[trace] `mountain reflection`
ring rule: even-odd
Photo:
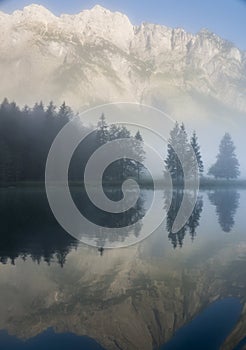
[[[212,205],[216,206],[216,212],[218,219],[218,221],[221,227],[224,232],[230,232],[232,229],[235,223],[234,218],[237,210],[239,206],[240,195],[236,190],[232,189],[224,189],[220,190],[216,190],[207,194]]]
[[[164,197],[165,195],[165,207],[168,208],[166,222],[166,228],[169,234],[168,237],[172,244],[174,248],[183,246],[183,242],[185,237],[188,232],[192,240],[194,240],[196,233],[196,229],[198,228],[201,215],[203,208],[203,200],[202,195],[198,195],[197,198],[196,204],[194,208],[192,213],[187,222],[177,233],[173,233],[172,230],[173,224],[176,217],[180,208],[183,197],[183,191],[177,190],[172,191],[174,192],[165,192]],[[191,197],[194,196],[194,192],[190,194],[187,194]],[[171,206],[170,204],[171,201]]]
[[[243,227],[243,215],[240,214],[242,233],[232,236],[222,235],[215,216],[211,215],[211,208],[205,195],[199,195],[193,213],[183,229],[175,235],[171,234],[172,225],[182,200],[182,192],[165,193],[166,204],[171,203],[167,217],[168,236],[162,226],[147,239],[126,249],[103,249],[103,239],[100,251],[77,242],[60,228],[49,209],[44,190],[38,189],[7,189],[0,192],[1,231],[0,254],[2,262],[11,261],[16,264],[14,268],[9,265],[0,267],[0,329],[20,339],[31,339],[51,328],[57,333],[71,333],[92,338],[104,348],[109,350],[126,349],[153,350],[168,342],[179,329],[193,320],[213,301],[230,297],[239,299],[243,309],[241,317],[231,334],[223,334],[227,336],[220,348],[224,350],[232,350],[246,336],[246,307],[245,288],[246,248]],[[144,214],[150,200],[151,192],[143,191],[134,210],[117,217],[112,217],[111,225],[117,224],[124,225],[135,221]],[[92,217],[95,213],[92,206],[87,206],[81,191],[75,190],[74,195],[77,199],[77,204]],[[182,246],[185,235],[194,240],[196,234],[203,239],[195,239],[196,244],[185,247],[180,251],[171,248]],[[108,224],[108,218],[104,212],[101,217],[97,217],[98,222]],[[115,199],[120,198],[120,192],[109,189],[112,193],[107,195]],[[240,206],[242,213],[245,207],[245,198],[242,193]],[[141,227],[137,227],[136,234],[141,234]],[[206,225],[206,221],[210,220],[210,231]],[[215,330],[221,325],[217,322],[214,326]],[[112,239],[124,239],[124,237],[112,237]],[[24,264],[18,257],[26,259]],[[200,222],[201,214],[206,217]],[[163,190],[159,197],[163,199]],[[64,268],[61,270],[57,262]]]

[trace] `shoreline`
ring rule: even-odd
[[[203,189],[207,190],[217,188],[225,189],[226,188],[246,188],[246,180],[242,179],[243,180],[217,180],[205,178],[200,179],[199,189]],[[45,181],[17,181],[19,182],[14,182],[0,183],[0,189],[6,189],[27,188],[45,188]],[[148,180],[144,181],[140,181],[139,186],[146,189],[153,189],[153,182]],[[104,186],[108,188],[117,188],[121,187],[122,183],[118,182],[114,183],[110,182],[106,183],[105,181]],[[70,187],[79,187],[84,185],[84,181],[70,181],[69,184]],[[156,189],[166,189],[167,187],[160,182],[162,181],[157,179],[156,182],[157,184]],[[182,190],[182,184],[174,184],[172,189],[178,189]],[[54,183],[54,187],[55,186],[59,187],[64,185],[61,183]],[[193,189],[192,182],[188,184],[188,189]],[[97,187],[93,183],[89,185],[92,187]]]

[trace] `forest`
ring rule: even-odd
[[[44,182],[45,166],[48,153],[52,143],[58,133],[75,115],[71,108],[64,103],[57,108],[52,101],[46,106],[41,102],[37,103],[31,108],[27,106],[23,108],[18,107],[15,102],[10,102],[5,98],[0,107],[0,184],[28,182]],[[93,152],[102,145],[110,141],[122,138],[133,138],[136,142],[133,149],[141,160],[139,163],[131,159],[123,158],[111,164],[104,173],[104,181],[119,183],[129,176],[140,180],[142,175],[147,171],[141,163],[146,158],[140,143],[143,139],[139,131],[134,136],[125,126],[107,125],[106,117],[102,114],[98,119],[97,129],[89,135],[77,149],[74,154],[69,171],[69,181],[82,181],[81,172]],[[199,176],[204,179],[204,166],[197,136],[195,130],[189,139],[184,124],[176,123],[170,134],[166,159],[164,159],[166,171],[170,173],[174,183],[182,183],[184,175],[181,163],[186,166],[189,172],[197,161],[199,172]],[[216,161],[209,169],[207,175],[216,179],[236,179],[240,176],[239,163],[235,153],[235,146],[229,133],[225,133],[221,141]],[[192,159],[190,151],[192,146],[196,159]],[[174,151],[179,148],[179,158]]]

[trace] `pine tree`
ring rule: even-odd
[[[96,142],[98,146],[100,146],[108,142],[110,138],[109,132],[108,125],[105,117],[103,112],[99,120],[97,127],[96,138]]]
[[[177,146],[179,157],[179,166],[178,173],[180,174],[179,176],[183,181],[184,174],[192,174],[192,169],[193,163],[190,143],[188,139],[187,133],[185,129],[184,123],[182,123],[180,127],[178,144]]]
[[[53,102],[54,101],[50,101],[50,102],[46,110],[46,114],[47,118],[53,118],[56,114],[56,107]]]
[[[143,140],[143,139],[139,131],[139,129],[135,135],[135,137],[138,141],[142,142]]]
[[[52,101],[51,101],[48,106],[45,112],[45,119],[44,128],[46,131],[45,136],[48,140],[52,138],[54,133],[55,126],[56,108],[56,107]]]
[[[61,127],[65,125],[70,119],[72,115],[72,111],[70,107],[67,106],[65,102],[63,102],[59,109],[58,114],[58,119]]]
[[[226,133],[222,139],[219,148],[219,153],[217,156],[217,160],[215,164],[209,169],[208,175],[212,175],[216,178],[224,178],[228,180],[237,178],[240,174],[239,167],[239,163],[235,154],[235,147],[233,142],[229,133]]]
[[[191,168],[191,147],[187,135],[184,124],[179,125],[177,121],[173,129],[170,133],[170,137],[168,145],[167,156],[165,162],[167,171],[169,172],[173,181],[177,183],[181,182],[182,184],[184,177],[184,170],[187,175]]]
[[[40,113],[38,114],[44,113],[44,106],[42,101],[39,102],[41,103],[35,103],[35,104],[33,108],[33,112],[36,113]]]
[[[178,141],[179,131],[179,125],[176,121],[175,127],[171,130],[167,150],[167,156],[165,162],[166,168],[168,172],[169,172],[172,179],[177,181],[178,177],[178,159],[174,149],[175,145],[177,145]]]
[[[121,182],[128,177],[138,176],[138,180],[143,167],[141,163],[143,162],[145,153],[141,145],[142,137],[139,131],[136,133],[135,137],[131,137],[131,133],[125,126],[113,124],[108,127],[106,120],[104,115],[102,115],[98,123],[96,135],[96,142],[98,147],[110,141],[115,141],[128,138],[132,141],[127,145],[119,141],[118,146],[120,150],[121,159],[114,162],[109,166],[105,172],[104,177],[105,180],[110,181],[116,180]],[[132,153],[132,150],[136,155],[140,161],[136,163],[134,155],[132,159],[126,158],[130,147]]]
[[[120,149],[121,149],[120,153],[122,157],[122,158],[117,161],[112,165],[112,169],[111,171],[115,178],[116,176],[120,182],[121,181],[122,181],[130,175],[131,171],[131,160],[126,158],[127,149],[125,149],[125,145],[120,142],[119,145]],[[124,126],[112,124],[110,128],[109,133],[109,138],[111,141],[121,139],[130,138],[131,134],[129,130]]]
[[[191,138],[191,142],[190,142],[196,157],[195,161],[196,161],[198,166],[199,174],[202,175],[204,170],[204,167],[201,154],[200,151],[200,145],[199,147],[197,136],[195,130]]]
[[[72,112],[68,106],[62,105],[59,111],[59,116],[56,112],[56,106],[51,102],[46,110],[42,102],[35,104],[32,109],[25,105],[21,110],[14,101],[10,103],[5,98],[0,107],[0,182],[25,181],[40,181],[44,179],[45,166],[48,152],[55,137],[62,127],[64,123],[69,120],[65,118],[61,122],[62,117],[60,114],[65,115]]]
[[[138,155],[139,161],[140,162],[135,162],[135,166],[137,173],[137,178],[139,182],[140,176],[141,171],[143,171],[143,164],[142,164],[145,158],[145,153],[143,148],[142,147],[141,142],[143,142],[143,139],[141,134],[138,129],[136,135],[135,133],[135,138],[137,142],[136,142],[135,146],[135,150],[137,157]]]

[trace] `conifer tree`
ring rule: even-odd
[[[96,140],[97,145],[100,146],[108,142],[110,138],[109,130],[108,125],[105,117],[103,112],[102,114],[97,125]]]
[[[174,127],[171,131],[167,149],[167,156],[165,162],[166,168],[169,173],[173,181],[178,179],[178,172],[179,168],[178,163],[178,159],[174,149],[175,145],[177,145],[179,136],[179,125],[176,121],[176,123]]]
[[[182,184],[184,177],[184,170],[187,175],[191,168],[191,147],[187,135],[184,124],[179,125],[177,121],[173,129],[170,133],[170,137],[167,152],[167,156],[165,161],[166,169],[170,174],[173,181],[177,183],[181,182]]]
[[[62,127],[68,123],[72,115],[72,111],[70,107],[67,106],[65,102],[63,102],[59,109],[57,116],[58,116],[58,121],[60,129]]]
[[[195,131],[194,131],[191,138],[191,142],[190,142],[196,157],[196,161],[198,166],[199,174],[202,175],[204,170],[204,167],[201,154],[200,151],[200,147],[198,143],[198,139]]]
[[[239,163],[237,158],[235,154],[235,147],[231,137],[229,133],[226,133],[222,139],[219,148],[219,152],[217,156],[217,160],[215,164],[209,169],[208,175],[212,175],[216,178],[224,178],[228,180],[237,178],[240,174],[239,167]]]
[[[137,171],[137,176],[138,182],[140,179],[140,174],[143,169],[143,164],[142,164],[145,158],[145,153],[143,148],[142,147],[141,142],[143,142],[143,139],[141,134],[139,130],[138,130],[136,134],[135,133],[135,138],[137,142],[136,142],[135,146],[135,150],[137,155],[139,159],[139,162],[135,162],[135,167]]]

